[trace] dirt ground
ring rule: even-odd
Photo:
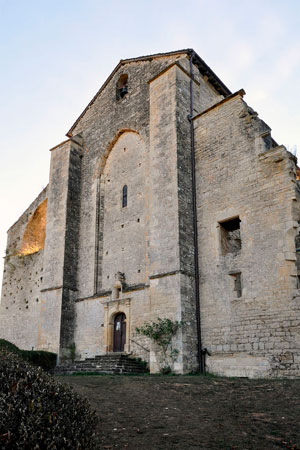
[[[156,450],[183,449],[227,449],[242,450],[289,449],[300,450],[300,380],[261,380],[231,379],[206,376],[145,376],[71,376],[59,377],[62,382],[70,383],[78,393],[88,398],[92,406],[97,412],[99,419],[97,431],[100,449]]]

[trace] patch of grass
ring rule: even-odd
[[[118,448],[130,448],[130,450],[176,450],[208,449],[213,450],[273,450],[277,449],[300,450],[300,431],[299,427],[300,405],[300,380],[283,380],[230,378],[207,375],[152,375],[142,376],[124,376],[104,375],[100,377],[64,377],[63,381],[72,384],[78,392],[89,398],[92,405],[101,415],[101,427],[99,431],[101,448],[112,448],[112,441],[117,442]]]
[[[71,374],[70,375],[66,374],[59,375],[64,377],[67,376],[81,377],[88,376],[106,376],[110,374],[99,373],[97,372],[75,372]]]
[[[151,374],[147,373],[140,373],[142,374],[136,373],[113,373],[115,374],[96,372],[75,372],[71,374],[66,374],[58,375],[64,377],[73,376],[77,377],[94,376],[110,376],[114,377],[116,376],[121,377],[148,376]]]

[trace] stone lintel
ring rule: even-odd
[[[81,302],[81,301],[97,299],[110,296],[112,294],[112,290],[102,290],[104,291],[100,291],[94,295],[77,299],[76,298],[76,302]],[[140,284],[134,285],[129,285],[125,287],[122,291],[123,292],[130,292],[144,289],[149,288],[149,284],[141,283]],[[122,300],[122,298],[121,298],[117,300]]]
[[[194,277],[194,273],[189,273],[185,271],[181,270],[175,270],[173,271],[151,275],[149,277],[150,280],[174,275],[179,274],[179,273],[187,276]]]
[[[70,290],[77,293],[78,289],[70,287],[71,286],[61,285],[59,286],[58,286],[46,288],[41,289],[40,293],[41,292],[45,292],[54,290],[65,289],[63,288]]]

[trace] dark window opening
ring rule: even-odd
[[[298,233],[295,238],[295,239],[296,260],[297,276],[297,286],[298,290],[300,287],[300,233]]]
[[[122,195],[122,207],[127,207],[128,194],[128,190],[127,185],[125,185],[123,186]]]
[[[221,239],[222,254],[225,255],[230,254],[237,255],[241,249],[240,223],[241,222],[239,218],[235,218],[224,222],[220,223]]]
[[[123,98],[128,92],[128,75],[126,74],[122,74],[124,75],[121,75],[117,83],[116,90],[116,99],[119,100]]]
[[[236,294],[237,298],[240,298],[242,295],[242,285],[241,272],[237,272],[235,273],[230,273],[234,280],[234,289],[233,289]]]

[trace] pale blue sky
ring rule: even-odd
[[[50,155],[48,149],[65,139],[64,135],[120,60],[131,57],[191,47],[202,57],[232,91],[244,88],[247,94],[245,99],[273,129],[273,137],[292,151],[296,145],[300,151],[300,86],[300,0],[208,0],[171,1],[167,0],[138,1],[102,0],[0,0],[0,55],[1,59],[0,86],[1,105],[0,110],[1,143],[0,190],[1,219],[0,224],[0,253],[4,256],[6,244],[6,231],[47,184]],[[0,280],[3,274],[0,266]]]

